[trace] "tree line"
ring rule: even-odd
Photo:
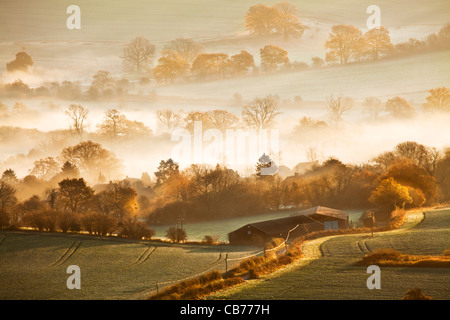
[[[360,165],[345,164],[334,158],[330,158],[322,163],[316,162],[309,170],[283,178],[274,171],[271,175],[261,174],[261,169],[268,166],[273,167],[278,166],[267,155],[263,155],[255,166],[255,173],[249,176],[242,176],[236,171],[221,165],[213,166],[194,164],[182,171],[173,159],[162,160],[154,174],[156,181],[151,182],[148,174],[137,181],[117,180],[101,183],[94,186],[95,190],[82,178],[77,165],[68,160],[52,178],[38,177],[32,174],[20,179],[16,177],[14,170],[8,169],[3,172],[0,184],[0,209],[2,226],[26,226],[48,231],[57,230],[78,232],[82,230],[92,233],[104,235],[117,231],[124,236],[135,237],[151,237],[152,233],[148,225],[173,224],[182,219],[188,222],[197,221],[207,221],[249,215],[255,215],[284,209],[305,208],[320,205],[344,209],[353,208],[374,209],[379,222],[386,220],[395,208],[410,208],[450,201],[450,148],[442,151],[410,141],[398,144],[392,151],[384,152],[367,163]],[[98,170],[104,164],[98,163],[92,166]],[[16,196],[19,192],[25,200],[19,200]],[[176,227],[172,232],[176,235],[178,231]]]
[[[152,67],[156,54],[156,48],[148,39],[139,36],[129,42],[123,49],[121,58],[125,67],[130,70],[142,75],[140,83],[145,86],[152,78],[161,83],[172,83],[179,80],[183,81],[204,80],[246,75],[262,72],[268,73],[280,71],[301,70],[310,67],[306,62],[290,61],[287,50],[269,43],[259,50],[260,58],[260,66],[256,66],[254,56],[244,49],[233,55],[221,52],[206,52],[202,45],[189,38],[178,38],[164,45],[156,66]],[[324,58],[312,57],[311,67],[320,67],[326,64],[343,64],[366,60],[377,60],[381,58],[433,50],[448,49],[450,41],[450,24],[445,25],[437,32],[429,34],[424,40],[413,38],[397,44],[392,44],[388,29],[383,26],[372,29],[364,33],[358,28],[352,25],[333,25],[325,45],[326,53]],[[0,90],[4,96],[56,96],[67,99],[81,98],[96,99],[102,97],[120,96],[126,94],[131,85],[129,79],[114,80],[109,71],[99,70],[93,77],[90,87],[86,92],[82,92],[80,84],[72,81],[54,82],[32,89],[20,79],[10,83],[2,84]],[[299,19],[297,10],[293,4],[282,2],[271,7],[260,4],[251,6],[246,15],[246,30],[256,36],[272,34],[282,34],[284,38],[299,38],[303,34],[304,28]],[[16,58],[7,64],[7,72],[26,71],[34,64],[32,57],[24,51],[16,53]]]

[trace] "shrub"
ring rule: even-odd
[[[275,259],[277,256],[277,250],[280,249],[282,243],[284,243],[284,239],[282,238],[273,238],[265,245],[264,250],[264,255],[266,259]]]
[[[421,289],[419,288],[415,288],[407,291],[405,295],[402,298],[402,300],[433,300],[433,298],[422,293]]]
[[[57,220],[57,212],[53,210],[35,210],[37,211],[32,211],[25,214],[22,219],[23,222],[26,226],[38,229],[40,231],[47,231],[51,232],[56,230]]]
[[[116,230],[118,224],[116,219],[107,215],[100,213],[86,213],[81,218],[81,223],[87,231],[91,234],[93,233],[99,235],[105,236],[108,234],[110,234]]]
[[[78,232],[81,230],[81,226],[78,218],[75,214],[62,212],[57,214],[57,224],[63,233],[68,232],[66,231]]]
[[[388,248],[385,248],[381,249],[377,249],[368,254],[367,254],[356,264],[361,265],[367,265],[378,264],[381,260],[388,261],[399,261],[402,259],[402,255],[400,252],[393,249]]]
[[[176,242],[177,243],[186,241],[187,237],[186,231],[184,229],[173,227],[172,227],[167,230],[166,235],[172,242]]]
[[[151,239],[151,237],[155,235],[155,231],[148,226],[145,222],[139,221],[138,221],[136,217],[132,217],[134,218],[127,218],[122,221],[120,234],[129,238],[137,239],[148,238],[146,239]]]
[[[208,245],[213,245],[217,243],[218,237],[219,236],[215,236],[205,235],[202,242]]]

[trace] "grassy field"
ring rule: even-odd
[[[65,9],[73,2],[67,1],[49,0],[30,3],[25,0],[2,0],[0,8],[0,30],[4,30],[0,39],[58,39],[109,40],[126,39],[137,34],[144,34],[153,40],[164,40],[182,36],[201,38],[233,34],[244,30],[244,16],[250,6],[260,2],[269,5],[281,2],[277,0],[257,1],[249,0],[237,1],[215,0],[193,0],[147,1],[135,0],[124,2],[119,0],[101,1],[78,0],[76,4],[82,9],[82,29],[73,32],[65,27],[65,22],[68,16]],[[421,0],[403,1],[378,0],[377,4],[381,9],[383,26],[403,26],[409,24],[431,25],[448,22],[448,1],[438,0],[429,1],[425,4]],[[320,18],[329,23],[351,23],[361,27],[365,26],[368,15],[365,10],[372,2],[368,0],[348,0],[344,2],[338,2],[331,0],[324,0],[308,2],[297,0],[289,1],[296,5],[301,18]]]
[[[37,233],[23,233],[2,232],[0,236],[0,299],[142,299],[155,290],[157,281],[160,289],[174,282],[202,272],[212,267],[216,270],[225,271],[223,260],[225,252],[229,252],[229,258],[239,258],[253,253],[260,248],[229,246],[173,245],[156,242],[135,242],[123,240],[111,240],[79,235],[68,235]],[[81,271],[81,290],[68,290],[65,282],[69,276],[66,272],[68,265],[78,265]],[[227,265],[231,267],[240,261],[236,260]]]
[[[191,223],[184,224],[183,227],[186,231],[189,240],[194,241],[202,241],[205,235],[216,236],[218,241],[224,242],[228,242],[228,233],[229,233],[247,224],[262,221],[287,217],[295,213],[297,211],[294,210],[290,211],[282,211],[258,215],[232,218],[214,221]],[[155,237],[161,238],[165,238],[166,232],[172,225],[163,225],[159,226],[151,226],[155,231]],[[345,210],[349,215],[349,220],[350,220],[357,224],[359,223],[359,218],[363,212],[363,210]]]
[[[417,287],[421,288],[426,294],[436,299],[450,299],[450,270],[439,268],[381,267],[381,290],[369,290],[366,286],[366,281],[369,276],[366,272],[366,268],[352,265],[365,254],[377,248],[392,248],[406,254],[424,254],[437,255],[450,247],[449,233],[450,229],[450,209],[426,212],[424,219],[420,221],[421,212],[411,215],[404,226],[398,230],[374,234],[373,238],[367,235],[336,236],[323,239],[317,239],[307,244],[304,250],[307,258],[299,261],[269,276],[256,280],[252,280],[241,286],[218,293],[209,298],[216,299],[401,299],[407,290]]]
[[[360,100],[370,96],[376,96],[383,100],[397,95],[420,102],[424,101],[429,89],[439,86],[450,86],[450,69],[449,50],[440,52],[416,55],[402,58],[390,59],[374,62],[357,63],[345,66],[328,67],[297,72],[262,75],[257,78],[246,78],[183,84],[171,86],[162,86],[156,89],[158,94],[165,95],[176,94],[185,97],[221,98],[221,97],[230,99],[234,93],[241,93],[244,99],[251,99],[257,96],[264,96],[268,94],[277,94],[283,98],[293,98],[300,95],[305,101],[323,101],[332,94],[350,96],[355,99]]]

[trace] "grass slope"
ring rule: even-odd
[[[252,248],[225,246],[212,247],[196,245],[173,245],[155,242],[137,242],[100,239],[84,236],[35,233],[17,233],[5,232],[0,235],[0,299],[142,299],[155,289],[155,282],[176,281],[204,271],[212,266],[222,252],[230,252],[230,257],[244,256],[251,253]],[[81,270],[81,290],[70,290],[65,286],[68,276],[66,272],[68,265],[78,265]],[[68,250],[74,242],[81,242],[78,248],[70,255],[73,250]],[[221,271],[225,268],[223,263],[214,268]],[[169,285],[160,283],[160,288]]]
[[[392,248],[406,254],[441,254],[443,250],[449,248],[450,209],[426,212],[424,220],[417,225],[417,214],[413,215],[414,219],[399,230],[375,234],[374,238],[364,235],[335,236],[323,239],[318,239],[313,243],[309,243],[306,249],[307,259],[303,259],[284,270],[258,280],[249,281],[244,285],[218,293],[210,298],[217,299],[401,299],[408,289],[419,287],[428,295],[436,299],[450,299],[450,292],[447,286],[450,282],[450,273],[448,269],[434,268],[381,267],[381,290],[369,290],[366,286],[366,281],[369,276],[366,272],[366,268],[352,265],[365,254],[372,250],[379,248]],[[316,259],[318,252],[322,252],[322,258]]]

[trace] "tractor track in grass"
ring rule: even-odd
[[[0,247],[6,238],[6,235],[2,234],[3,237],[0,241]]]
[[[133,264],[138,265],[140,265],[146,262],[149,257],[156,251],[157,247],[148,246],[144,251]]]
[[[53,263],[49,266],[52,267],[56,265],[59,266],[61,265],[70,259],[70,258],[80,246],[82,242],[81,240],[74,240],[67,250]]]

